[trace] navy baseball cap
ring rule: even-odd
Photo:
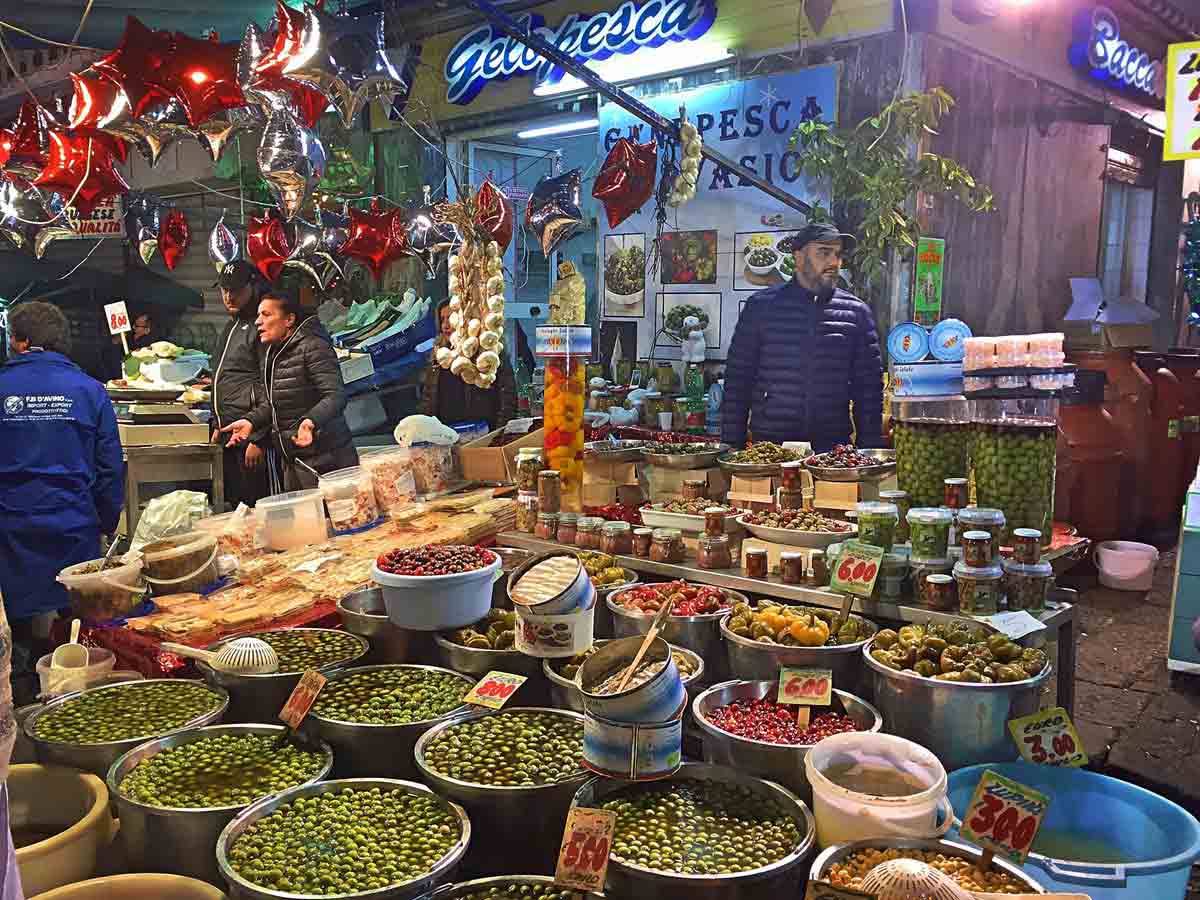
[[[214,282],[213,287],[220,287],[233,291],[240,290],[249,284],[254,284],[258,282],[259,276],[258,270],[251,264],[244,260],[236,260],[225,265],[219,275],[218,280]]]
[[[811,223],[784,240],[779,245],[780,249],[790,253],[803,248],[807,244],[814,242],[830,242],[841,239],[843,250],[848,252],[852,250],[858,241],[854,235],[840,231],[832,223]]]

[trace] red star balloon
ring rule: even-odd
[[[396,208],[383,212],[377,198],[372,203],[370,213],[355,209],[349,210],[348,237],[341,247],[340,252],[349,257],[360,260],[370,268],[376,280],[380,279],[386,267],[405,254],[405,228],[402,209]]]
[[[511,242],[513,234],[514,213],[508,198],[488,178],[480,187],[476,196],[476,212],[475,221],[499,246],[502,255]]]
[[[281,107],[287,108],[310,128],[314,127],[330,103],[325,95],[303,83],[284,77],[282,73],[286,60],[302,40],[304,24],[304,12],[291,9],[279,1],[276,12],[276,24],[277,36],[272,47],[267,47],[268,40],[254,22],[247,26],[237,56],[237,70],[239,83],[246,98],[271,110]]]
[[[154,80],[154,85],[179,100],[191,125],[196,128],[222,111],[243,106],[246,102],[237,79],[236,58],[239,45],[232,43],[219,43],[215,40],[196,39],[177,31],[173,36],[174,50],[158,71]]]
[[[49,144],[49,129],[54,123],[50,114],[30,98],[21,105],[17,115],[8,127],[0,130],[0,167],[11,174],[30,179],[35,178],[46,164]]]
[[[128,192],[129,187],[114,167],[113,156],[98,140],[52,129],[50,133],[50,148],[46,166],[33,182],[37,186],[47,188],[62,195],[65,201],[86,215],[105,199]]]
[[[132,117],[136,119],[152,107],[169,99],[171,94],[159,84],[160,69],[172,59],[174,41],[170,32],[151,30],[131,15],[127,20],[125,31],[119,46],[92,66],[97,70],[114,81],[123,91],[128,99]]]
[[[653,197],[656,185],[657,159],[657,148],[654,140],[642,145],[625,138],[621,138],[610,151],[594,182],[592,195],[604,204],[610,228],[614,228],[638,210]]]
[[[290,255],[284,223],[273,209],[264,218],[251,218],[247,227],[247,257],[259,270],[267,280],[273,283],[279,275],[283,265]]]
[[[191,243],[191,231],[185,215],[180,209],[171,209],[161,220],[158,241],[158,248],[169,271],[173,270],[186,253]]]

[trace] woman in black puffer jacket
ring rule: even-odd
[[[263,359],[263,377],[267,398],[246,416],[221,430],[230,435],[229,447],[245,442],[255,430],[271,429],[273,449],[282,456],[283,488],[289,491],[315,487],[319,475],[358,464],[358,455],[351,442],[351,433],[344,416],[346,397],[341,371],[330,337],[315,315],[303,319],[297,298],[275,290],[262,297],[256,324],[261,342],[266,349]]]

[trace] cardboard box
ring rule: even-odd
[[[584,506],[604,506],[617,502],[619,489],[631,485],[636,486],[638,480],[636,466],[633,462],[622,462],[616,463],[585,459],[582,494],[582,502]]]
[[[652,503],[681,497],[683,481],[704,479],[707,484],[706,496],[716,502],[723,499],[729,489],[729,478],[718,466],[705,469],[679,470],[643,464],[638,467],[639,483],[646,498]]]
[[[734,475],[731,480],[730,493],[745,496],[756,496],[773,498],[776,489],[779,485],[778,479],[771,476],[751,477]]]
[[[118,431],[122,446],[164,446],[209,444],[210,428],[207,423],[153,424],[139,425],[118,423]]]
[[[1063,329],[1067,347],[1077,349],[1097,349],[1150,347],[1153,343],[1153,322],[1158,319],[1159,313],[1145,304],[1128,298],[1105,298],[1100,281],[1095,278],[1071,278],[1072,303],[1063,320]]]
[[[541,447],[544,439],[544,429],[539,429],[522,436],[502,447],[490,446],[503,433],[503,429],[498,429],[482,437],[460,446],[458,452],[463,478],[467,480],[502,482],[515,481],[515,462],[517,451],[523,447]]]

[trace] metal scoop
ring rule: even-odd
[[[280,666],[276,651],[267,643],[258,638],[246,637],[232,640],[216,652],[198,649],[176,643],[162,643],[163,649],[204,662],[216,670],[235,674],[258,675],[275,673]]]

